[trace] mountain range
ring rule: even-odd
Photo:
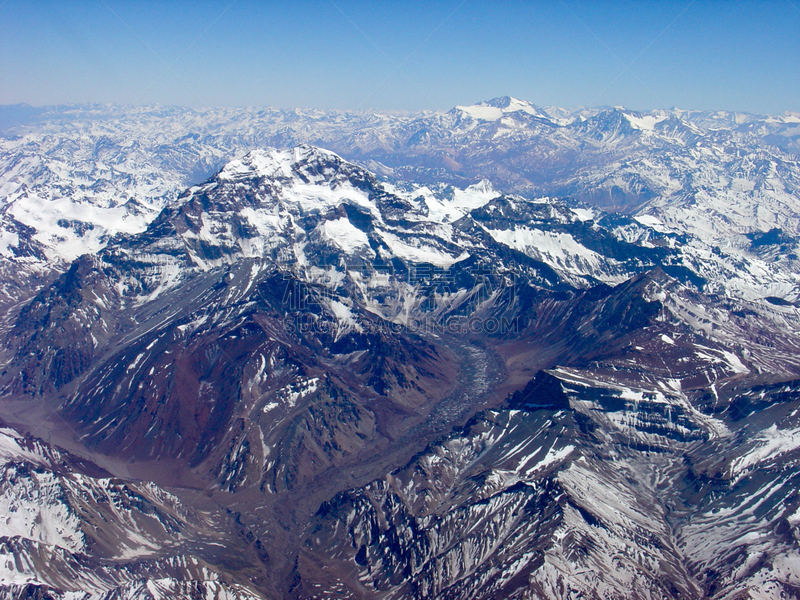
[[[2,303],[0,392],[2,479],[2,598],[737,598],[794,597],[800,593],[798,463],[800,457],[799,158],[800,118],[683,111],[561,110],[507,97],[441,112],[404,115],[268,109],[210,110],[92,106],[0,111]]]

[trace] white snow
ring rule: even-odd
[[[768,123],[785,123],[800,124],[800,115],[793,113],[785,113],[784,115],[773,117],[769,117],[764,120]]]
[[[108,236],[118,233],[133,234],[144,231],[148,223],[156,215],[155,210],[136,215],[123,206],[105,207],[96,205],[86,200],[56,197],[46,198],[33,194],[26,194],[9,199],[9,213],[18,221],[35,229],[34,238],[49,248],[58,248],[58,252],[52,255],[71,261],[84,254],[94,254],[104,247]],[[81,235],[69,227],[64,227],[58,223],[73,221],[91,224],[92,228],[87,230]]]
[[[663,222],[657,217],[652,215],[644,214],[642,215],[638,215],[634,217],[634,221],[635,220],[643,225],[652,227],[656,227],[663,226]]]
[[[571,212],[574,213],[577,219],[582,222],[592,220],[597,216],[595,211],[591,209],[579,208],[570,208]]]
[[[734,460],[731,464],[731,473],[735,476],[752,467],[756,467],[763,463],[800,448],[800,428],[794,429],[779,429],[774,423],[772,426],[760,432],[755,439],[757,445],[748,452]]]
[[[411,239],[407,241],[402,240],[397,236],[387,231],[381,231],[379,234],[394,256],[416,263],[428,263],[436,266],[447,267],[452,265],[469,257],[469,255],[466,251],[455,257],[447,253],[415,239]],[[416,242],[419,245],[411,245]]]
[[[353,253],[370,246],[367,234],[353,225],[348,218],[343,217],[335,220],[325,221],[322,227],[325,238],[331,241],[335,244],[342,250],[349,253]]]
[[[585,247],[579,243],[568,233],[546,231],[524,226],[516,226],[512,229],[485,229],[495,240],[534,258],[544,261],[558,270],[575,275],[589,275],[607,283],[618,283],[627,279],[627,275],[616,272],[616,262]]]
[[[575,450],[575,446],[571,445],[567,445],[555,451],[553,447],[549,448],[545,456],[539,461],[526,471],[526,475],[528,477],[537,472],[543,470],[552,465],[563,461]]]
[[[497,107],[476,105],[472,105],[468,106],[456,106],[457,109],[465,113],[471,117],[480,120],[494,121],[500,119],[503,115],[503,110]]]
[[[723,350],[722,353],[728,363],[733,369],[737,373],[749,373],[750,371],[741,361],[738,356],[731,352]]]
[[[7,462],[22,460],[41,465],[47,464],[49,460],[40,452],[22,447],[21,442],[24,438],[14,430],[9,428],[2,428],[0,431],[0,460]]]
[[[441,199],[436,197],[426,188],[420,188],[415,192],[414,197],[421,197],[428,209],[428,220],[437,223],[448,223],[456,221],[466,215],[471,211],[482,207],[501,194],[495,190],[487,179],[472,185],[463,190],[453,187],[453,196],[449,199]]]
[[[474,119],[488,121],[496,121],[504,117],[505,114],[521,111],[531,115],[550,118],[535,108],[536,107],[528,102],[514,98],[510,98],[509,106],[502,108],[494,107],[483,104],[464,106],[456,106],[456,109],[465,113]]]
[[[638,117],[628,113],[623,113],[625,118],[629,121],[632,127],[644,131],[653,131],[656,124],[666,119],[666,116],[652,115],[645,115]]]
[[[336,338],[337,339],[346,333],[352,330],[361,331],[362,329],[355,318],[350,307],[337,300],[329,300],[329,307],[336,318],[338,323],[338,328]]]
[[[6,257],[12,257],[15,255],[11,252],[10,247],[16,247],[19,243],[19,237],[15,232],[7,231],[0,231],[0,255]]]
[[[276,394],[277,399],[291,408],[295,406],[298,400],[315,392],[320,387],[320,378],[299,377],[295,381],[279,390]],[[268,412],[265,405],[265,412]],[[272,403],[266,405],[270,406]]]

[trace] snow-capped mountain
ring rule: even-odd
[[[736,262],[749,262],[770,250],[749,237],[780,229],[783,251],[778,253],[782,261],[793,261],[800,229],[798,198],[800,119],[794,113],[776,117],[674,110],[643,113],[617,108],[567,111],[507,97],[441,112],[398,115],[311,110],[135,108],[95,105],[26,111],[0,134],[0,268],[4,274],[1,292],[6,307],[13,307],[83,253],[96,253],[118,234],[140,233],[183,189],[210,176],[227,161],[262,147],[288,148],[304,141],[323,145],[389,178],[436,187],[445,181],[463,189],[485,178],[499,191],[520,193],[527,197],[565,197],[638,215],[647,225],[678,234],[692,233],[702,244],[697,261],[705,263],[716,249]],[[796,281],[783,277],[787,264],[771,265],[771,258],[745,268],[749,273],[763,272],[757,293],[736,285],[736,293],[797,299]]]
[[[17,143],[4,207],[6,295],[0,374],[4,482],[0,494],[8,515],[0,530],[6,545],[0,597],[111,598],[497,598],[750,598],[792,596],[800,586],[797,479],[800,352],[794,116],[771,118],[674,110],[639,113],[622,109],[565,111],[505,98],[440,113],[394,116],[303,111],[219,111],[82,108],[61,134],[51,115],[7,130],[3,143]],[[51,225],[59,210],[77,215],[62,233]],[[328,139],[339,154],[297,141]],[[249,149],[268,138],[276,148]]]
[[[158,464],[171,464],[212,491],[213,502],[238,514],[235,521],[271,558],[257,589],[279,595],[331,597],[344,594],[432,597],[553,596],[555,590],[646,597],[719,597],[743,587],[790,590],[794,584],[794,412],[800,315],[789,302],[703,293],[710,287],[687,239],[648,222],[570,206],[553,199],[502,195],[485,182],[467,189],[397,187],[328,151],[305,145],[289,150],[254,150],[178,196],[139,234],[115,237],[97,255],[85,255],[21,309],[7,338],[3,391],[11,398],[36,397],[73,427],[86,452],[134,460],[148,477],[164,484]],[[773,493],[756,521],[746,517],[766,485]],[[282,522],[298,542],[284,546],[274,526]],[[265,569],[257,551],[246,569]],[[768,541],[778,527],[785,531],[781,542]],[[483,407],[465,428],[450,430]],[[162,538],[139,544],[166,547]],[[721,510],[731,525],[713,518]]]
[[[555,201],[503,197],[484,184],[440,199],[428,192],[403,193],[332,153],[304,145],[289,151],[256,151],[230,163],[206,183],[191,187],[140,234],[114,240],[96,256],[86,255],[22,309],[11,331],[6,390],[16,394],[71,394],[63,408],[90,427],[95,444],[119,449],[121,443],[143,458],[187,454],[192,462],[202,461],[230,430],[218,421],[234,418],[245,388],[255,404],[245,410],[261,415],[286,377],[268,378],[266,364],[286,363],[286,376],[305,376],[318,382],[312,387],[330,395],[332,383],[309,373],[328,372],[337,365],[360,376],[342,373],[342,380],[365,387],[358,394],[376,394],[410,406],[437,396],[434,379],[447,373],[448,355],[413,339],[426,328],[503,306],[520,276],[528,284],[555,290],[591,287],[601,282],[619,283],[636,273],[658,266],[681,268],[679,255],[669,249],[641,248],[583,222],[577,214]],[[199,356],[195,343],[218,345],[228,337],[235,362],[215,360],[191,369],[213,369],[185,390],[156,385],[157,373],[164,371],[168,387],[179,355]],[[181,442],[149,435],[170,413]],[[171,413],[170,402],[187,403],[195,417],[188,429],[178,413]],[[379,347],[389,364],[374,364]],[[222,382],[216,368],[233,369]],[[130,412],[131,405],[141,403],[143,412]],[[232,389],[227,387],[233,372],[238,381]],[[196,447],[198,437],[212,436]],[[155,407],[166,401],[165,414]],[[129,427],[145,436],[139,441]]]

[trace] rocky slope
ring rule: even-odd
[[[259,594],[241,583],[249,583],[232,556],[219,550],[236,532],[233,523],[226,523],[223,516],[187,506],[173,495],[153,484],[124,481],[96,466],[35,438],[24,436],[12,428],[4,427],[0,431],[0,503],[2,507],[2,537],[0,541],[0,598],[80,598],[84,600],[107,598],[194,598],[199,594],[207,598],[258,598]]]

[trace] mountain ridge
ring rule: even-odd
[[[48,429],[122,477],[121,485],[158,487],[180,504],[215,515],[207,528],[188,518],[182,545],[198,562],[162,565],[156,557],[176,540],[157,527],[135,556],[116,556],[122,579],[103,580],[94,596],[130,598],[197,595],[288,598],[351,597],[508,598],[582,596],[730,598],[743,591],[792,594],[796,587],[798,415],[800,329],[794,232],[781,215],[793,214],[786,190],[771,196],[777,206],[762,221],[732,210],[725,231],[741,231],[725,245],[692,229],[688,212],[676,212],[670,224],[649,211],[627,216],[554,195],[528,197],[499,190],[489,178],[464,189],[445,184],[420,185],[382,178],[338,154],[305,144],[288,149],[256,149],[235,158],[171,198],[140,232],[118,232],[15,301],[21,307],[5,317],[0,411],[20,430]],[[676,124],[615,111],[582,127],[618,153],[637,152],[653,137],[660,149]],[[60,546],[15,540],[8,556],[28,557],[39,592],[67,600],[94,571],[92,561],[47,570],[38,556]],[[13,575],[2,593],[37,593]],[[19,416],[28,402],[46,414],[39,424]],[[22,502],[17,475],[4,490],[10,502]],[[12,463],[28,456],[12,442]],[[781,176],[765,158],[767,179]],[[59,469],[45,465],[42,476],[55,477]],[[45,509],[28,507],[32,520]]]

